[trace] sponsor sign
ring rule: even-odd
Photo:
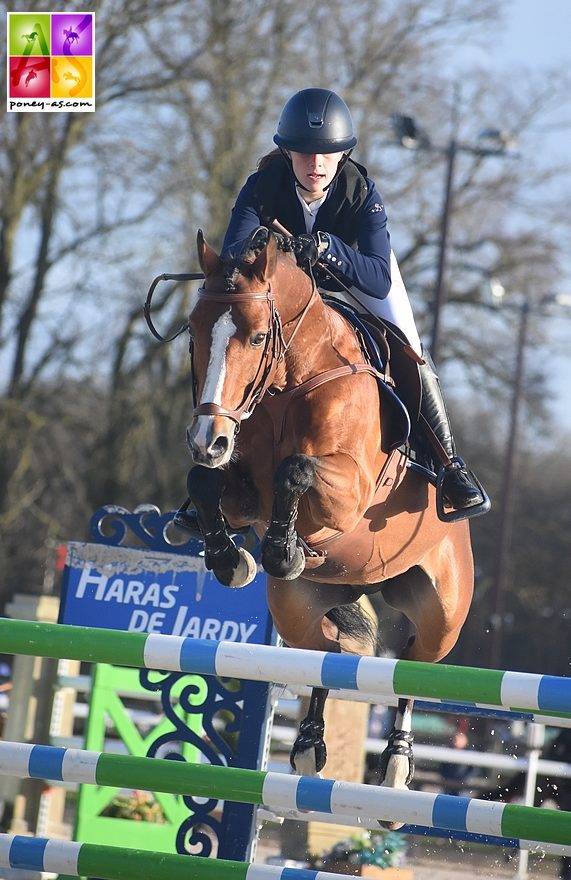
[[[156,633],[204,639],[223,640],[261,644],[267,643],[271,625],[265,597],[266,574],[259,574],[251,584],[241,589],[224,588],[205,567],[203,558],[113,546],[73,542],[68,544],[63,576],[63,587],[59,622],[135,632]]]

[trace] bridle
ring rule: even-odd
[[[228,417],[236,423],[236,431],[238,431],[241,421],[250,417],[255,407],[261,400],[272,384],[275,368],[282,362],[306,315],[318,294],[317,287],[313,281],[311,295],[299,315],[290,321],[285,322],[285,327],[295,321],[295,325],[287,343],[284,337],[282,320],[276,307],[275,296],[269,283],[267,291],[210,291],[203,287],[198,290],[197,294],[199,298],[209,302],[229,304],[258,300],[267,302],[269,312],[268,327],[265,345],[257,371],[251,387],[240,406],[232,410],[212,402],[197,403],[194,364],[194,346],[192,336],[190,336],[189,348],[191,361],[191,370],[193,377],[193,391],[194,415],[216,415]]]

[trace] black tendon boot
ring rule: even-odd
[[[425,424],[428,440],[443,468],[439,477],[442,499],[456,511],[468,511],[467,515],[486,512],[490,506],[488,497],[478,482],[465,466],[463,461],[456,457],[454,440],[450,423],[440,388],[440,383],[432,359],[425,349],[423,355],[425,363],[419,367],[422,387],[421,419]],[[442,514],[441,519],[449,518]]]

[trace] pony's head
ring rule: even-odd
[[[254,233],[238,258],[221,258],[205,240],[201,230],[197,239],[199,262],[205,277],[204,285],[198,292],[198,300],[189,318],[190,343],[194,392],[194,417],[187,429],[187,441],[195,462],[208,467],[218,467],[229,463],[234,447],[234,437],[242,419],[247,418],[273,379],[280,359],[282,339],[281,324],[276,308],[271,284],[278,260],[276,236],[261,228]]]

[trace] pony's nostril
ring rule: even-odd
[[[214,457],[218,457],[226,453],[228,449],[228,439],[224,436],[219,436],[214,442],[211,446],[209,450],[210,454]]]
[[[187,445],[191,451],[195,450],[196,446],[193,439],[192,432],[190,426],[186,428],[186,439]]]

